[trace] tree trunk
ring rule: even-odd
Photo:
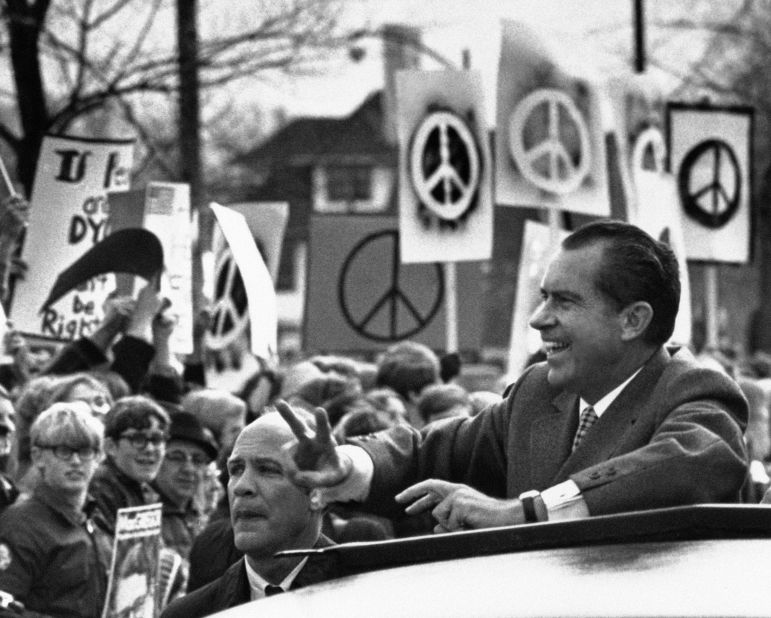
[[[38,50],[39,37],[49,6],[49,0],[40,0],[31,4],[24,0],[7,0],[6,5],[9,24],[10,48],[19,115],[23,135],[17,145],[17,173],[27,196],[30,195],[40,148],[49,120]]]

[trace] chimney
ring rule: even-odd
[[[421,49],[422,45],[420,28],[401,24],[386,24],[382,28],[384,71],[384,86],[382,98],[383,122],[383,133],[388,143],[396,145],[397,139],[396,96],[395,92],[396,72],[401,69],[419,69]]]

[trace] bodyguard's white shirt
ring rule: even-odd
[[[266,580],[256,571],[250,565],[247,557],[244,561],[246,568],[246,572],[251,591],[251,600],[261,599],[265,597],[265,587],[271,584]],[[293,582],[306,563],[308,559],[306,556],[278,585],[285,591],[289,590]]]

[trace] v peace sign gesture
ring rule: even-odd
[[[329,487],[339,484],[347,478],[351,470],[352,464],[350,458],[338,451],[336,442],[332,436],[330,424],[326,411],[322,408],[316,408],[314,412],[316,430],[311,429],[298,413],[294,411],[288,403],[282,400],[277,402],[275,407],[287,423],[296,437],[296,441],[291,443],[285,448],[288,455],[287,463],[290,467],[288,471],[290,477],[295,484],[308,488]]]

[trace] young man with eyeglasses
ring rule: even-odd
[[[202,530],[205,523],[203,516],[195,506],[193,498],[203,478],[204,471],[217,454],[217,446],[207,434],[195,415],[185,412],[171,414],[171,421],[165,455],[159,471],[152,486],[158,493],[163,504],[162,525],[162,537],[165,545],[177,551],[184,559],[188,558],[194,538]]]
[[[150,485],[158,473],[164,456],[170,420],[163,408],[152,400],[143,396],[132,396],[119,399],[105,417],[105,459],[98,467],[91,482],[90,493],[98,505],[94,518],[97,524],[110,535],[114,535],[116,514],[119,508],[138,506],[158,501],[158,496]]]
[[[98,531],[89,518],[90,506],[87,500],[89,482],[98,464],[102,443],[102,426],[84,402],[59,402],[42,412],[31,427],[31,453],[35,476],[31,496],[8,507],[0,517],[0,590],[10,594],[26,608],[25,616],[100,616],[105,599],[110,552],[109,539]]]

